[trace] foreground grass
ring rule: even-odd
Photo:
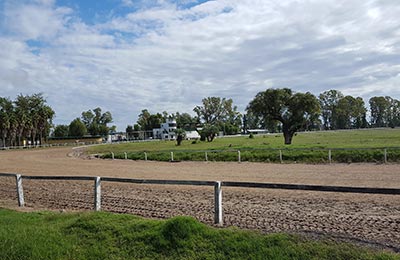
[[[294,137],[292,145],[284,145],[282,134],[273,134],[258,136],[251,138],[247,136],[216,138],[212,143],[204,142],[200,142],[184,141],[181,146],[176,146],[176,143],[172,141],[160,141],[106,145],[91,147],[88,152],[93,154],[96,153],[105,154],[105,158],[110,158],[113,151],[116,158],[125,158],[125,151],[129,158],[136,160],[143,160],[145,150],[148,154],[148,159],[153,160],[166,161],[170,160],[170,151],[174,151],[176,160],[197,160],[201,161],[205,160],[204,152],[209,151],[208,159],[218,161],[233,161],[237,160],[237,155],[234,151],[241,150],[241,161],[248,161],[276,162],[280,161],[279,153],[278,149],[283,149],[283,161],[290,161],[320,163],[324,163],[328,161],[328,149],[333,149],[332,158],[333,162],[382,162],[384,158],[384,153],[383,148],[388,148],[388,160],[394,162],[400,162],[400,129],[376,129],[306,132],[299,133]],[[348,148],[360,150],[357,151],[350,151],[340,150]]]
[[[399,255],[392,253],[360,248],[353,245],[329,242],[306,241],[300,237],[282,234],[264,235],[254,232],[242,231],[230,229],[216,229],[208,227],[189,217],[177,217],[164,221],[143,219],[135,216],[106,213],[86,213],[62,214],[45,212],[23,213],[8,210],[0,209],[0,259],[150,259],[347,259],[400,259]]]

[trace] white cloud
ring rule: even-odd
[[[73,47],[77,48],[82,47],[86,48],[95,47],[102,47],[107,48],[115,46],[114,42],[114,38],[112,35],[102,34],[96,29],[90,27],[85,24],[80,22],[76,22],[61,35],[51,43],[55,45],[65,46],[69,48],[73,46]]]
[[[35,40],[39,39],[44,40],[50,40],[58,34],[64,27],[68,19],[68,15],[73,11],[69,8],[63,7],[54,8],[53,1],[42,0],[37,3],[24,4],[22,3],[9,1],[5,3],[4,17],[6,30],[11,34],[14,35],[23,40]]]
[[[136,121],[136,117],[144,107],[153,112],[170,111],[192,112],[193,107],[200,104],[202,98],[213,95],[232,98],[241,111],[257,93],[270,87],[289,87],[299,91],[310,91],[316,94],[329,89],[339,89],[346,94],[361,95],[365,98],[375,95],[389,95],[400,100],[399,73],[400,23],[398,19],[400,8],[396,1],[372,1],[354,0],[350,2],[329,0],[285,1],[244,0],[238,1],[211,1],[186,9],[168,1],[125,1],[119,2],[137,11],[122,15],[114,14],[107,22],[91,25],[84,23],[73,9],[57,5],[54,1],[45,1],[22,3],[6,2],[4,12],[5,22],[0,34],[0,82],[3,95],[14,97],[20,93],[44,92],[57,113],[57,122],[67,123],[84,111],[98,106],[111,111],[120,130]],[[34,45],[26,40],[36,40]]]

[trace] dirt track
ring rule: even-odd
[[[71,147],[41,150],[0,151],[0,172],[19,173],[27,175],[70,175],[105,176],[157,179],[217,180],[333,185],[371,187],[383,187],[400,188],[400,165],[394,164],[385,165],[365,164],[341,164],[325,165],[242,163],[190,162],[172,163],[114,160],[83,159],[72,156]],[[231,225],[270,232],[284,231],[327,235],[363,241],[400,251],[400,196],[333,193],[275,190],[229,188],[225,187],[223,193],[224,221],[227,226]],[[179,215],[190,215],[206,223],[212,224],[213,210],[213,191],[211,187],[170,186],[120,184],[102,183],[102,206],[104,210],[131,213],[147,217],[164,218]],[[91,209],[93,198],[93,182],[65,181],[61,182],[24,180],[24,187],[27,206],[35,208],[62,209]],[[0,205],[15,206],[15,179],[0,177]]]

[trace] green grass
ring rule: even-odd
[[[74,213],[54,213],[46,212],[24,213],[0,209],[0,259],[8,260],[17,259],[152,259],[347,259],[400,259],[400,255],[382,251],[375,251],[350,244],[307,240],[298,236],[283,234],[264,235],[256,232],[242,231],[235,229],[217,229],[206,226],[189,217],[176,217],[165,221],[144,219],[135,216],[100,212]]]
[[[174,160],[182,160],[205,161],[205,151],[208,151],[208,160],[213,161],[237,161],[237,150],[241,150],[241,161],[280,162],[279,149],[283,149],[283,161],[292,162],[324,163],[328,161],[328,149],[332,149],[332,159],[336,162],[383,162],[383,148],[388,148],[388,161],[393,162],[400,162],[400,129],[382,129],[351,130],[333,131],[303,132],[294,136],[292,145],[284,145],[282,134],[274,134],[250,137],[246,136],[217,138],[212,142],[201,142],[183,141],[182,146],[177,146],[175,141],[159,141],[104,145],[91,147],[88,152],[92,154],[103,154],[105,158],[111,158],[111,152],[115,153],[115,158],[125,158],[125,151],[129,159],[142,160],[146,157],[143,152],[147,152],[149,160],[170,161],[170,151],[174,151]],[[341,149],[358,149],[358,151],[346,151]]]

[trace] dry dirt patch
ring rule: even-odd
[[[68,156],[71,152],[70,147],[38,150],[8,151],[0,151],[0,172],[20,173],[24,175],[67,175],[100,176],[157,179],[207,180],[266,182],[329,185],[400,188],[400,167],[396,164],[381,165],[371,164],[340,164],[326,165],[245,163],[201,162],[187,162],[175,163],[113,160],[84,159]],[[246,189],[223,187],[223,201],[225,225],[260,230],[268,232],[294,232],[330,235],[358,240],[400,250],[400,197],[388,195],[371,195],[258,189]],[[165,218],[178,215],[189,215],[212,225],[213,209],[212,187],[171,186],[120,184],[104,182],[103,186],[102,205],[104,210],[116,212],[125,212],[153,218]],[[25,180],[24,184],[27,206],[34,208],[85,210],[93,208],[93,184],[89,182],[67,181],[49,181]],[[0,177],[0,205],[10,205],[16,198],[13,178]]]

